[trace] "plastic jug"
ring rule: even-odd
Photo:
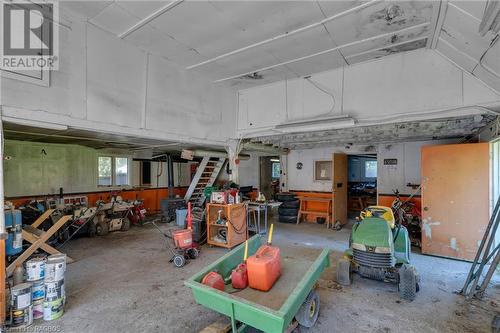
[[[251,288],[263,291],[267,291],[271,289],[274,284],[281,274],[281,266],[280,249],[270,245],[262,245],[253,256],[249,257],[247,261],[248,281]]]
[[[224,292],[225,286],[224,281],[222,277],[219,273],[212,271],[205,275],[203,279],[202,280],[202,284],[206,285]]]
[[[232,285],[232,286],[237,289],[243,289],[247,287],[248,286],[248,282],[247,265],[243,263],[239,265],[232,271],[231,277]]]

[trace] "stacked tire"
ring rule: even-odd
[[[278,209],[279,216],[278,221],[282,223],[296,223],[300,204],[300,201],[296,197],[295,193],[289,193],[285,192],[277,194],[277,201],[282,203]]]

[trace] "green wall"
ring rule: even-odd
[[[4,159],[4,188],[6,197],[41,195],[58,193],[60,186],[68,193],[97,191],[97,162],[98,151],[94,149],[76,145],[40,143],[21,141],[6,140],[4,156],[11,159]]]

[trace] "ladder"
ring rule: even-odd
[[[197,207],[201,207],[205,201],[204,191],[207,186],[212,186],[215,182],[226,161],[226,158],[210,157],[203,157],[203,158],[198,167],[195,175],[186,193],[184,198],[186,202],[190,202]]]

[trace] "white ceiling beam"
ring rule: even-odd
[[[153,20],[172,9],[184,1],[185,0],[175,0],[171,2],[170,2],[164,6],[155,11],[126,30],[118,35],[118,37],[122,39],[126,37],[135,31],[139,29]]]
[[[446,15],[448,5],[448,1],[446,0],[441,0],[439,6],[436,6],[437,10],[437,14],[433,17],[434,29],[432,34],[432,38],[429,39],[427,45],[428,48],[435,49],[437,45],[441,31]]]
[[[260,42],[255,43],[223,54],[207,60],[200,63],[196,64],[186,67],[187,71],[210,63],[211,63],[224,58],[230,56],[246,51],[250,49],[270,43],[290,36],[299,33],[315,28],[324,24],[331,21],[349,14],[371,6],[375,4],[384,1],[382,0],[372,0],[360,5],[341,12],[317,22],[280,35],[278,35]]]
[[[405,28],[395,31],[355,41],[322,51],[309,55],[268,66],[257,69],[244,73],[242,73],[213,81],[214,83],[218,83],[229,80],[242,77],[248,75],[272,69],[276,67],[282,66],[304,60],[317,56],[325,54],[336,51],[343,48],[355,45],[380,38],[386,37],[409,30],[427,26],[431,22],[425,22],[420,24]]]

